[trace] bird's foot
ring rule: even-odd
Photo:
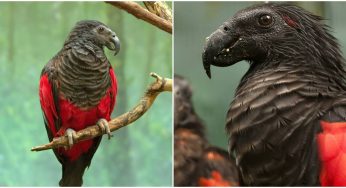
[[[111,133],[108,122],[107,120],[102,118],[103,119],[100,119],[97,123],[97,124],[100,128],[103,134],[107,134],[108,135],[108,139],[110,139],[110,138],[114,136],[111,134]]]
[[[67,130],[66,128],[65,135],[66,136],[68,137],[68,143],[69,145],[67,149],[71,149],[74,143],[74,141],[76,137],[76,131],[70,128],[68,128]]]

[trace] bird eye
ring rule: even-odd
[[[273,20],[272,16],[271,16],[267,14],[260,16],[258,22],[260,25],[261,26],[268,26],[272,24]]]
[[[96,30],[100,33],[102,33],[104,31],[104,27],[100,27]]]

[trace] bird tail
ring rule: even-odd
[[[82,186],[83,182],[83,178],[84,172],[86,168],[88,165],[84,162],[81,160],[75,160],[77,161],[70,162],[67,164],[62,165],[62,177],[59,183],[60,186],[63,187],[67,186],[70,187]]]

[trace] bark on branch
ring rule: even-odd
[[[138,4],[139,3],[128,1],[109,1],[105,3],[108,3],[119,8],[124,10],[133,15],[139,19],[141,19],[165,31],[171,34],[172,34],[172,22],[171,22],[160,17],[152,13]]]
[[[167,78],[163,78],[155,73],[151,73],[149,74],[157,80],[151,84],[146,91],[144,96],[142,97],[140,101],[134,108],[127,112],[109,121],[109,124],[111,132],[115,131],[121,128],[130,124],[135,121],[143,115],[151,106],[155,100],[158,95],[162,92],[167,91],[172,91],[172,80]],[[99,126],[95,125],[86,128],[77,132],[73,143],[81,142],[80,141],[92,139],[92,138],[103,135],[102,131]],[[51,149],[68,146],[68,140],[67,136],[62,136],[53,139],[50,143],[41,146],[33,147],[30,151],[39,151]]]
[[[152,1],[143,1],[144,4],[147,9],[148,10],[152,13],[172,23],[172,14],[171,10],[167,5],[165,2],[157,1],[158,2]]]

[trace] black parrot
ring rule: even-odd
[[[81,186],[83,182],[83,175],[86,168],[90,166],[92,158],[98,147],[102,137],[97,137],[93,139],[80,142],[76,144],[73,143],[75,132],[92,125],[96,124],[106,133],[110,136],[110,132],[107,121],[109,121],[116,102],[117,86],[116,78],[113,70],[104,52],[104,46],[118,54],[120,47],[120,43],[115,33],[104,24],[98,21],[90,20],[85,20],[77,23],[68,36],[62,48],[46,65],[43,69],[40,80],[39,92],[41,107],[43,112],[45,125],[50,142],[55,137],[66,135],[69,139],[70,148],[63,148],[53,149],[54,153],[62,166],[62,177],[59,183],[60,186]]]
[[[207,146],[207,141],[205,137],[204,130],[204,126],[202,122],[195,112],[192,103],[191,99],[192,95],[192,90],[188,82],[181,76],[175,75],[174,78],[174,186],[192,186],[195,181],[194,178],[195,172],[199,161],[202,156],[204,150]]]
[[[346,185],[346,87],[344,61],[337,41],[329,32],[321,17],[314,15],[299,7],[287,4],[264,4],[254,6],[240,11],[232,18],[228,20],[206,39],[203,55],[203,64],[207,74],[210,78],[210,65],[224,67],[232,65],[242,60],[249,61],[250,68],[242,78],[228,112],[226,128],[229,135],[229,151],[235,155],[240,174],[240,183],[247,186],[254,185],[261,186],[265,185],[290,186]]]
[[[200,119],[194,110],[192,102],[192,90],[188,82],[182,76],[175,75],[174,78],[174,153],[174,186],[233,186],[238,184],[238,174],[235,168],[234,159],[226,155],[227,152],[217,147],[210,146],[205,135],[203,122]]]

